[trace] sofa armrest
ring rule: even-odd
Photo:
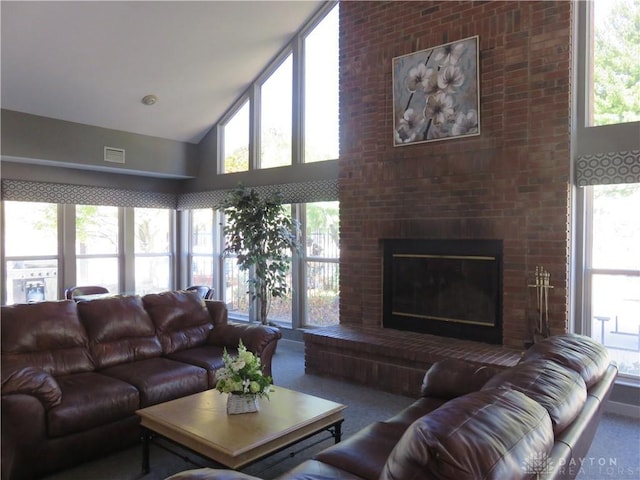
[[[421,396],[426,397],[434,397],[448,399],[455,398],[481,389],[488,380],[504,369],[458,359],[449,358],[434,363],[425,374],[421,390]]]
[[[60,404],[62,400],[62,392],[55,378],[48,373],[41,369],[33,367],[26,367],[3,376],[1,388],[2,395],[21,394],[31,395],[39,399],[47,411],[48,410]]]
[[[43,461],[43,447],[47,441],[47,412],[39,399],[32,395],[16,394],[1,395],[1,404],[0,408],[2,432],[0,474],[1,479],[38,478],[42,476],[41,468]]]
[[[241,339],[248,350],[260,357],[263,374],[268,376],[272,376],[271,366],[272,362],[272,357],[275,352],[278,340],[282,337],[280,330],[271,326],[259,325],[231,324],[225,324],[223,325],[215,326],[209,335],[208,342],[209,344],[220,347],[237,348]]]
[[[217,300],[205,300],[205,304],[209,314],[211,316],[212,322],[215,327],[228,324],[228,310],[226,305],[224,302]]]

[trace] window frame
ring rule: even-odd
[[[168,259],[168,271],[169,275],[167,289],[172,290],[178,283],[176,277],[176,273],[178,269],[176,266],[176,246],[177,242],[176,215],[176,211],[162,208],[142,207],[131,207],[133,226],[131,230],[133,242],[132,258],[134,269],[133,283],[135,292],[139,294],[139,290],[136,284],[135,265],[137,260],[142,258],[149,259]],[[135,210],[166,210],[168,213],[167,219],[168,225],[168,247],[166,252],[137,252],[135,246],[135,237],[136,231]]]
[[[590,100],[590,86],[593,82],[593,72],[590,64],[591,58],[590,52],[593,48],[593,14],[592,1],[575,2],[574,6],[577,10],[576,34],[577,38],[574,43],[577,47],[577,69],[577,78],[575,78],[577,111],[573,118],[577,118],[576,125],[574,148],[574,157],[593,154],[632,150],[640,148],[640,141],[637,136],[640,129],[640,122],[632,122],[610,125],[590,126],[588,121],[591,109]]]
[[[216,124],[217,140],[217,173],[220,175],[225,175],[243,173],[252,170],[252,166],[255,156],[253,150],[253,144],[252,139],[254,135],[253,122],[251,122],[255,103],[253,95],[248,92],[241,96],[223,116],[220,121]],[[225,172],[225,161],[226,157],[225,144],[225,129],[229,123],[248,102],[249,114],[248,162],[248,169],[236,172]]]
[[[304,204],[300,211],[301,217],[301,242],[302,246],[300,254],[297,256],[299,264],[298,268],[300,277],[299,282],[300,291],[308,292],[307,278],[309,264],[313,263],[317,264],[319,263],[335,265],[338,269],[338,279],[339,275],[340,257],[332,257],[308,255],[306,247],[309,233],[307,218],[307,206],[311,203],[318,203],[316,202],[309,202]],[[320,326],[309,322],[308,301],[308,293],[300,297],[299,311],[300,313],[300,322],[299,327],[306,328],[316,328]],[[336,200],[338,212],[340,207],[339,201]],[[338,289],[338,299],[340,294]]]
[[[295,129],[295,123],[296,85],[296,65],[299,61],[299,52],[289,45],[280,52],[276,58],[262,74],[256,80],[253,94],[254,104],[254,118],[249,121],[253,123],[255,135],[250,138],[250,144],[253,139],[254,147],[254,162],[250,162],[250,170],[258,170],[282,167],[278,166],[262,167],[262,160],[262,90],[263,86],[291,55],[292,59],[291,74],[292,74],[291,83],[292,99],[291,108],[292,123],[291,140],[291,162],[287,167],[296,163],[296,149],[294,148],[293,141],[296,136]]]
[[[207,286],[215,289],[214,285],[218,285],[216,272],[218,269],[216,266],[216,247],[218,236],[215,219],[217,211],[213,208],[203,208],[201,209],[191,209],[187,211],[187,217],[188,221],[182,225],[186,233],[186,241],[184,241],[185,249],[186,253],[185,257],[186,273],[184,281],[186,285],[199,285],[203,282],[194,278],[194,259],[198,258],[209,259],[211,263],[211,284]],[[207,253],[194,252],[194,228],[193,215],[194,211],[205,211],[209,213],[211,241],[211,252]]]
[[[313,328],[317,326],[307,323],[307,295],[300,292],[307,292],[306,276],[308,263],[329,263],[339,265],[339,258],[308,256],[305,247],[302,247],[299,252],[293,254],[290,268],[291,282],[291,323],[269,318],[280,326],[294,330],[302,328]],[[309,203],[296,203],[284,205],[290,206],[292,217],[300,223],[300,239],[301,245],[306,245],[306,207]],[[242,313],[236,313],[229,309],[229,318],[237,321],[253,323],[257,322],[257,312],[255,301],[249,300],[248,314]],[[226,279],[225,261],[233,259],[232,255],[227,256],[223,254],[224,246],[224,230],[221,226],[219,238],[221,243],[218,255],[219,261],[219,281]],[[226,297],[227,289],[219,282],[219,299],[228,303],[230,302]],[[335,200],[338,210],[339,202]],[[219,212],[221,219],[225,216]],[[253,274],[250,270],[249,275]]]
[[[75,259],[72,272],[75,279],[74,284],[78,284],[78,260],[105,259],[115,259],[117,264],[116,287],[116,291],[121,291],[122,280],[120,254],[122,243],[122,238],[123,232],[121,227],[120,229],[121,207],[116,207],[106,206],[109,208],[117,208],[116,214],[118,227],[116,251],[115,253],[84,254],[77,253],[77,216],[78,205],[64,206],[66,214],[65,216],[73,215],[73,222],[76,226],[74,230],[74,246],[72,254]],[[67,207],[73,207],[73,209],[67,209]],[[66,253],[63,257],[69,256]]]
[[[291,165],[299,165],[305,163],[304,135],[305,131],[304,120],[305,97],[304,86],[304,40],[322,21],[333,8],[339,8],[339,1],[325,3],[314,15],[309,22],[304,25],[287,45],[280,51],[263,71],[254,80],[247,89],[222,116],[216,124],[217,140],[217,173],[221,175],[231,174],[240,172],[224,172],[225,157],[224,128],[244,105],[245,101],[249,101],[249,169],[243,173],[280,167],[261,167],[260,151],[261,131],[261,87],[289,56],[292,55],[292,114]],[[337,159],[326,159],[315,163],[320,163],[324,161],[333,161]]]
[[[298,96],[301,106],[296,113],[299,114],[294,118],[294,122],[297,120],[299,128],[298,137],[299,143],[298,147],[299,163],[316,163],[326,161],[338,160],[336,159],[327,159],[314,162],[307,162],[305,157],[306,155],[305,134],[306,130],[305,111],[306,85],[304,60],[307,58],[304,46],[307,38],[334,8],[340,8],[339,2],[336,2],[323,9],[308,23],[301,30],[298,37],[296,46],[299,53],[299,59],[297,67],[298,83]],[[338,138],[336,139],[339,148],[340,139],[338,130]],[[339,24],[338,26],[338,43],[339,41]],[[338,80],[338,96],[339,94],[339,78]],[[339,59],[340,51],[338,51],[338,63]],[[295,97],[294,99],[294,111],[295,109]],[[338,106],[338,117],[339,115],[339,104]]]
[[[581,156],[640,149],[640,139],[637,133],[640,129],[640,122],[633,122],[601,126],[589,125],[591,102],[590,90],[593,82],[593,72],[591,66],[591,52],[593,48],[593,1],[574,2],[576,22],[577,27],[574,32],[574,42],[576,46],[574,83],[576,87],[573,102],[574,116],[576,121],[572,130],[572,168],[576,166],[576,159]],[[591,307],[593,276],[603,273],[624,274],[622,269],[593,268],[591,262],[593,245],[591,234],[593,227],[593,187],[577,187],[574,172],[571,181],[572,187],[572,228],[573,232],[571,249],[573,259],[571,263],[573,280],[570,290],[573,300],[570,306],[571,323],[569,328],[578,333],[591,336]],[[616,382],[640,386],[640,378],[634,376],[620,375]]]
[[[58,243],[57,254],[42,256],[24,257],[29,260],[56,260],[58,265],[57,278],[57,300],[64,299],[66,288],[77,285],[76,265],[77,259],[76,250],[76,222],[75,209],[76,205],[51,202],[34,202],[38,203],[50,203],[57,206],[57,233]],[[134,207],[118,207],[118,251],[119,293],[136,294],[135,283],[134,215]],[[170,246],[169,263],[170,269],[169,288],[173,289],[181,283],[176,273],[182,269],[178,263],[182,263],[177,254],[176,221],[176,210],[168,209],[170,219]],[[0,260],[3,279],[7,279],[7,262],[21,259],[23,256],[5,256],[5,249],[7,234],[5,222],[5,209],[6,201],[2,200],[0,204],[0,210],[2,214],[0,250]],[[2,304],[6,304],[8,291],[6,285],[0,291],[0,297]]]

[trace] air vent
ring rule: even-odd
[[[125,163],[125,150],[123,149],[108,147],[104,146],[104,161],[107,162],[123,164]]]

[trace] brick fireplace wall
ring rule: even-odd
[[[537,2],[496,1],[492,2],[349,2],[340,3],[340,121],[341,145],[339,182],[341,226],[340,321],[343,326],[382,328],[382,238],[500,239],[504,240],[503,345],[520,348],[531,338],[530,317],[535,315],[533,290],[526,286],[533,281],[536,265],[542,265],[551,273],[550,317],[552,334],[567,331],[570,167],[570,97],[572,25],[571,1]],[[479,35],[480,118],[480,136],[393,147],[392,58],[475,35]]]

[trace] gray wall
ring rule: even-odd
[[[2,128],[1,133],[2,160],[64,167],[76,167],[98,171],[172,178],[188,178],[193,176],[197,170],[198,157],[196,145],[159,138],[97,127],[32,115],[3,109],[1,113]],[[104,146],[125,149],[125,164],[104,162]]]
[[[240,183],[250,186],[273,185],[338,179],[338,160],[221,175],[217,175],[217,145],[215,128],[197,145],[52,119],[3,109],[1,134],[2,178],[6,179],[118,188],[141,191],[150,191],[166,193],[187,193],[232,189]],[[103,162],[104,146],[125,148],[125,165]]]
[[[84,170],[76,168],[63,167],[44,164],[36,164],[22,163],[3,160],[1,166],[1,179],[20,180],[49,183],[78,185],[94,187],[101,187],[142,192],[149,192],[177,194],[178,185],[176,180],[146,176],[141,176]]]

